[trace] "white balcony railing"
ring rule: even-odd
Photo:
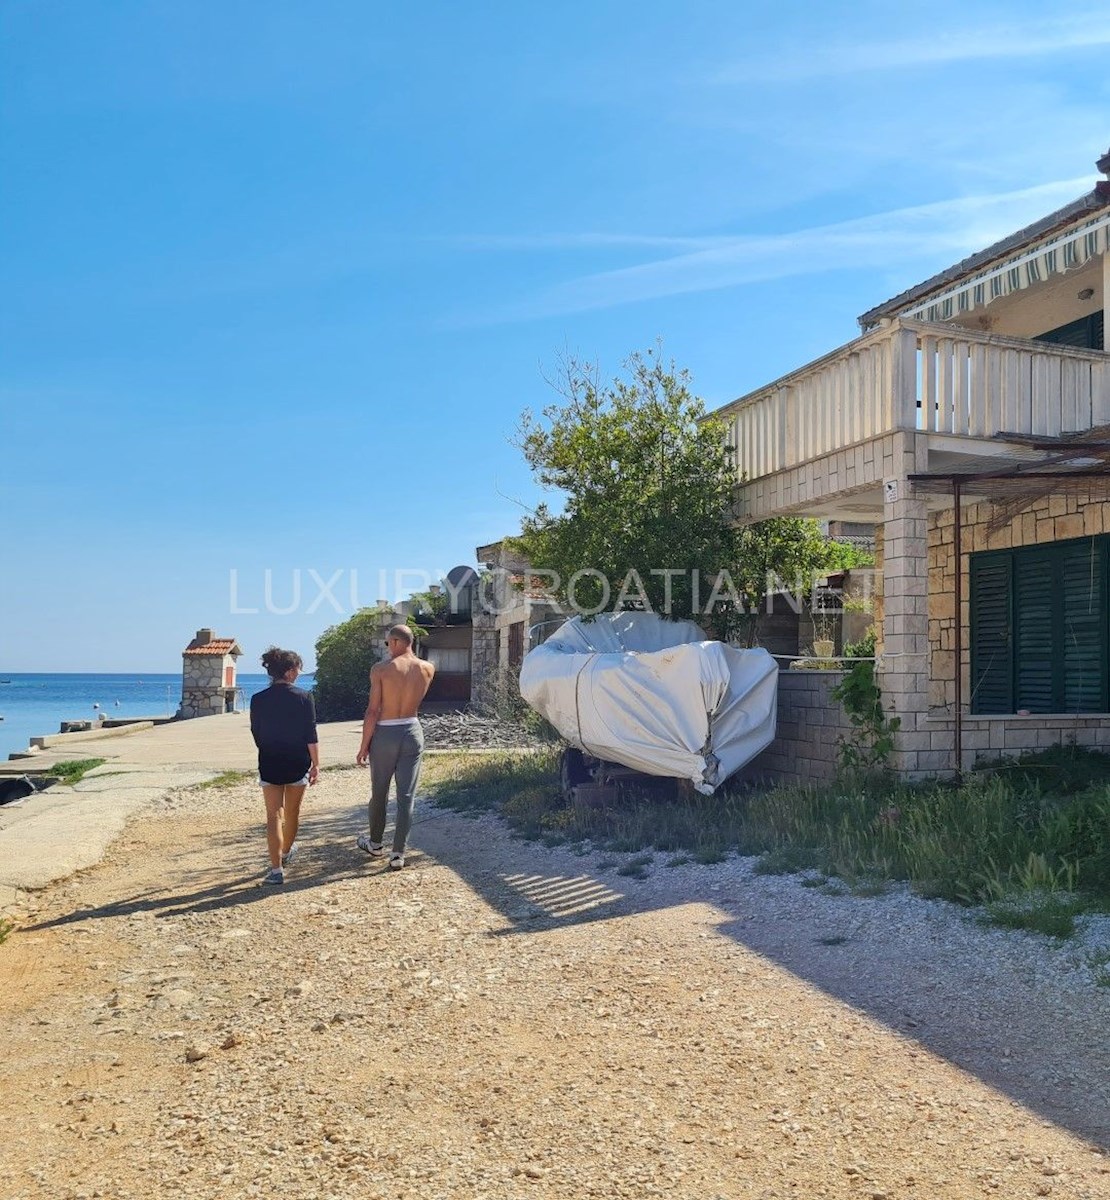
[[[1110,424],[1110,354],[972,331],[950,326],[903,319],[868,334],[735,403],[723,414],[740,479],[752,480],[899,429],[988,438],[1003,432],[1056,435]]]

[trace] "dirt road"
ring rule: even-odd
[[[393,875],[352,848],[363,818],[364,773],[330,772],[308,799],[300,852],[284,889],[262,889],[261,804],[254,786],[173,795],[135,819],[101,865],[41,896],[39,909],[0,950],[1,1195],[17,1200],[148,1196],[338,1198],[680,1197],[1059,1198],[1110,1198],[1109,995],[1027,937],[981,929],[946,907],[899,895],[876,899],[822,896],[791,879],[752,876],[750,862],[668,869],[660,856],[643,882],[599,868],[603,858],[514,842],[496,823],[418,808],[411,865]]]

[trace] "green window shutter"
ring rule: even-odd
[[[1062,702],[1062,666],[1058,651],[1060,640],[1057,617],[1059,580],[1053,567],[1058,567],[1058,556],[1051,547],[1037,547],[1014,553],[1014,632],[1016,667],[1016,708],[1036,713],[1060,712]]]
[[[1061,546],[1060,592],[1061,596],[1063,682],[1060,712],[1103,712],[1107,710],[1106,683],[1104,663],[1105,655],[1106,606],[1105,585],[1105,552],[1101,539],[1091,538],[1084,541]]]
[[[1104,311],[1100,310],[1091,315],[1035,336],[1033,340],[1081,348],[1104,349]]]
[[[1014,711],[1013,692],[1011,554],[973,554],[969,567],[969,601],[971,636],[971,712],[976,713],[1005,713]]]

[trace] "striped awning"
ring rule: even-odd
[[[1094,257],[1110,251],[1110,213],[1103,213],[1044,240],[997,265],[962,279],[942,292],[938,293],[898,315],[935,322],[948,321],[974,309],[984,307],[992,301],[1081,266]]]

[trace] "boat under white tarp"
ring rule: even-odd
[[[778,667],[771,655],[762,649],[743,650],[708,638],[695,622],[669,621],[651,613],[621,612],[588,619],[574,617],[524,657],[520,678],[521,696],[574,746],[591,756],[649,774],[689,780],[700,793],[708,794],[770,744],[775,734]]]

